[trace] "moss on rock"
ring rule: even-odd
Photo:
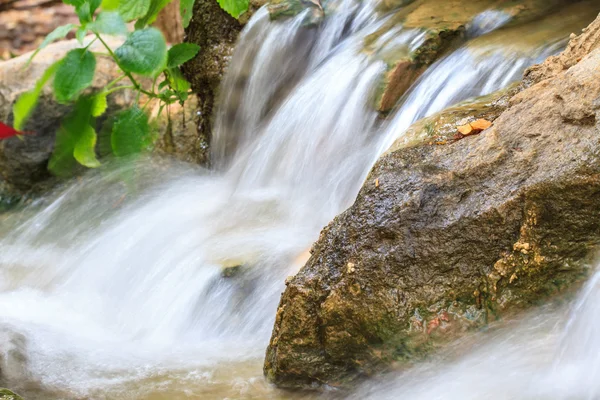
[[[197,127],[199,146],[203,151],[199,160],[200,164],[209,165],[209,150],[213,119],[213,111],[218,93],[218,89],[226,68],[234,49],[235,43],[243,25],[237,20],[225,12],[215,0],[197,0],[194,6],[193,17],[186,31],[186,42],[195,43],[201,47],[197,57],[185,64],[182,69],[187,79],[191,82],[193,91],[197,93],[198,101]]]
[[[0,388],[0,400],[23,400],[23,398],[22,397],[7,389]]]

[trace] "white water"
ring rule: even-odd
[[[5,238],[0,241],[0,331],[23,334],[24,341],[17,340],[26,360],[4,357],[15,365],[0,367],[9,372],[9,385],[29,391],[29,381],[60,392],[55,398],[225,398],[262,398],[280,396],[262,382],[260,365],[273,323],[276,307],[286,277],[295,273],[305,260],[305,253],[323,226],[352,203],[368,171],[381,152],[415,120],[470,97],[487,94],[518,78],[526,66],[555,48],[543,46],[532,56],[479,47],[479,53],[465,46],[434,65],[403,99],[392,122],[382,125],[371,108],[375,88],[384,70],[380,52],[417,46],[423,39],[422,32],[399,30],[380,37],[373,53],[362,52],[363,39],[386,22],[367,4],[343,0],[318,30],[302,27],[303,15],[282,23],[270,23],[265,9],[259,11],[245,29],[223,85],[223,102],[217,115],[213,151],[216,173],[148,161],[108,167],[73,185],[48,203],[25,211],[18,222],[5,221]],[[469,31],[472,36],[482,35],[508,22],[504,14],[488,13],[475,20]],[[223,266],[243,265],[241,274],[233,278],[222,278]]]

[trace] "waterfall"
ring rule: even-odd
[[[56,398],[217,398],[246,396],[264,399],[272,391],[261,379],[260,367],[286,277],[295,274],[306,260],[306,253],[323,227],[351,204],[376,158],[415,121],[463,100],[493,92],[518,79],[526,67],[558,49],[554,40],[518,53],[483,39],[510,20],[504,13],[488,12],[476,18],[467,30],[471,41],[434,64],[402,99],[390,122],[382,122],[372,107],[376,89],[386,69],[381,52],[418,47],[425,33],[400,27],[379,38],[372,53],[363,50],[365,38],[382,27],[390,16],[379,16],[370,2],[340,0],[319,27],[305,27],[303,14],[281,22],[271,22],[266,8],[259,10],[245,27],[223,83],[215,123],[212,153],[215,166],[214,172],[152,159],[114,163],[5,221],[0,235],[0,329],[24,336],[22,361],[27,373],[11,382],[17,388],[31,380],[64,394]],[[166,393],[166,397],[151,397],[155,393]]]

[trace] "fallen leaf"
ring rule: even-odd
[[[492,126],[492,122],[484,119],[480,119],[465,125],[458,126],[457,129],[460,134],[464,136],[468,136],[472,135],[477,134],[487,129]]]
[[[489,121],[484,119],[478,119],[470,124],[473,129],[473,130],[481,132],[482,131],[487,129],[492,126],[492,122]]]
[[[457,127],[458,131],[458,132],[464,136],[468,136],[468,135],[472,134],[473,130],[471,124],[468,124]]]

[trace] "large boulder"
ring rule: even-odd
[[[426,354],[471,329],[533,305],[582,281],[589,271],[589,261],[600,243],[600,50],[597,44],[589,44],[586,54],[579,54],[543,79],[513,97],[505,110],[484,133],[439,145],[426,143],[408,146],[401,143],[377,162],[353,206],[324,228],[308,262],[296,276],[289,280],[278,309],[272,337],[266,354],[265,375],[277,385],[291,387],[319,384],[341,385]],[[587,31],[595,33],[600,24],[599,17]]]

